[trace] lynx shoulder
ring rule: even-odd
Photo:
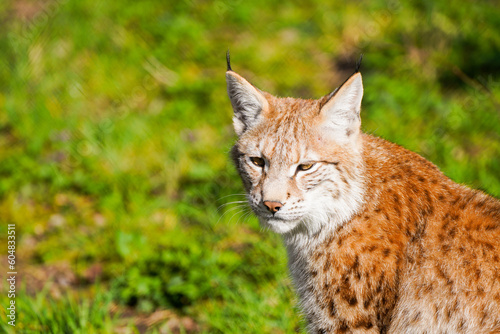
[[[289,257],[289,268],[311,333],[500,333],[500,202],[483,193],[455,183],[440,172],[438,168],[417,154],[382,139],[362,133],[360,113],[363,87],[361,74],[357,71],[335,91],[318,100],[279,98],[256,88],[229,67],[226,75],[228,92],[234,112],[233,122],[238,138],[231,154],[245,187],[249,203],[263,227],[282,235]]]

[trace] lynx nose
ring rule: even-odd
[[[273,212],[273,214],[280,210],[283,205],[282,203],[273,201],[264,201],[263,203],[272,214]]]

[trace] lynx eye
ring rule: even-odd
[[[263,159],[259,157],[250,157],[251,162],[255,165],[259,167],[263,167],[265,166],[265,162],[264,159]]]
[[[297,170],[300,171],[306,171],[310,169],[314,166],[314,163],[308,163],[306,164],[302,164],[298,165]]]

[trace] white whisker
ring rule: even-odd
[[[229,223],[230,223],[234,216],[239,214],[241,213],[245,213],[245,210],[248,208],[245,208],[243,209],[239,211],[238,211],[232,215],[228,222]]]
[[[220,201],[225,198],[233,196],[237,197],[235,196],[245,197],[248,195],[244,194],[229,194],[231,195],[227,195],[217,199],[216,201]]]
[[[231,208],[230,208],[224,212],[225,213],[221,215],[216,224],[217,225],[225,215],[236,210],[242,210],[240,209],[245,208],[246,204],[239,204],[235,206]]]
[[[218,211],[222,208],[226,206],[234,204],[247,203],[246,199],[245,201],[237,201],[229,202],[221,205],[217,208],[217,212]]]
[[[242,219],[242,223],[245,223],[245,219],[247,219],[253,212],[250,208],[246,208],[249,209],[248,212],[246,212],[243,216],[239,218],[236,224],[238,224],[240,220],[241,219]]]

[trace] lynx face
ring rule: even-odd
[[[307,100],[288,98],[278,98],[257,89],[240,76],[232,71],[228,71],[226,75],[229,95],[235,113],[233,118],[235,130],[239,138],[232,151],[232,156],[247,191],[249,203],[263,226],[281,234],[293,234],[297,232],[316,233],[325,225],[337,225],[349,219],[360,206],[364,188],[361,176],[360,127],[359,113],[362,94],[361,74],[355,73],[339,90],[319,100]]]

